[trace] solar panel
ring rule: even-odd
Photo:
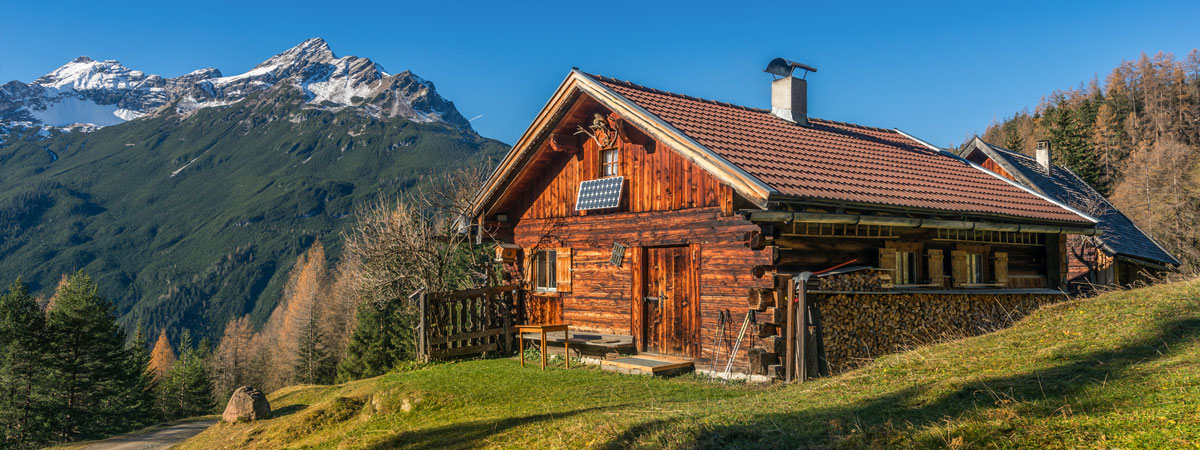
[[[610,208],[617,208],[619,205],[624,178],[619,176],[585,181],[580,183],[575,210],[579,211]]]

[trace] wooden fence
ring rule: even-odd
[[[418,357],[423,361],[495,353],[509,353],[516,348],[512,327],[516,319],[522,291],[515,285],[464,290],[445,294],[419,294],[417,298],[419,321],[417,340]]]

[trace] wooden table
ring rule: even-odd
[[[533,332],[540,333],[541,345],[541,370],[545,369],[547,361],[546,334],[549,332],[564,332],[566,335],[564,339],[564,352],[566,363],[566,368],[569,369],[569,324],[536,324],[532,325],[515,325],[519,337],[521,366],[524,367],[524,332]]]

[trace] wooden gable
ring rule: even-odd
[[[986,169],[1015,182],[1020,182],[1010,173],[1003,167],[992,159],[978,148],[976,148],[966,155],[965,159],[981,166]]]
[[[519,220],[557,218],[606,213],[668,211],[731,204],[733,192],[716,178],[669,147],[653,139],[640,129],[586,95],[580,95],[561,120],[557,123],[515,180],[508,194],[498,199],[494,210]],[[585,133],[578,133],[580,127],[587,129],[598,115],[613,126],[617,136],[611,148],[617,150],[617,175],[625,178],[620,206],[612,210],[576,212],[575,205],[581,182],[602,178],[601,151],[607,149]]]

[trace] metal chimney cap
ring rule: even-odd
[[[765,72],[784,77],[791,76],[794,70],[798,68],[806,71],[816,73],[817,69],[811,66],[805,64],[792,61],[782,58],[775,58],[769,62],[767,67],[763,70]]]

